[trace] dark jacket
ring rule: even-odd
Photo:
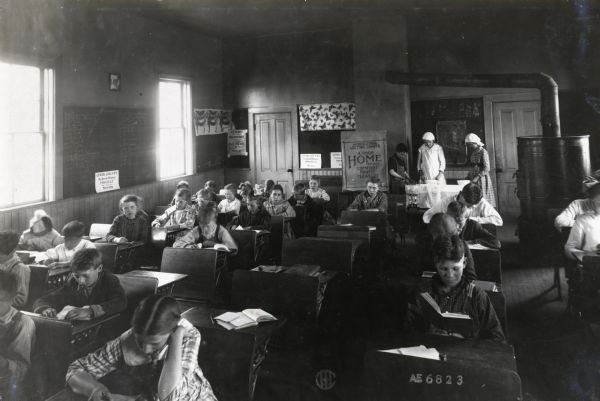
[[[287,200],[294,209],[296,213],[296,218],[290,222],[296,237],[310,236],[316,236],[318,226],[322,218],[322,212],[318,205],[310,196],[306,195],[304,200],[298,200],[293,195]],[[304,207],[304,213],[300,212],[299,206]]]
[[[354,200],[348,208],[348,210],[357,210],[374,209],[378,209],[383,212],[387,213],[388,207],[386,194],[382,192],[378,192],[374,197],[371,197],[367,191],[365,191],[358,194]]]
[[[476,243],[490,248],[499,249],[501,245],[500,241],[492,234],[487,230],[478,222],[471,219],[467,219],[467,221],[460,235],[460,236],[464,241]]]
[[[145,244],[149,241],[150,226],[148,214],[142,211],[138,211],[134,219],[129,219],[123,214],[116,216],[113,221],[106,238],[107,242],[111,242],[118,237],[124,237],[130,242],[141,242]]]
[[[41,297],[34,302],[33,307],[34,312],[39,313],[48,308],[52,308],[59,312],[67,305],[78,307],[82,307],[88,305],[97,305],[101,307],[105,314],[109,315],[123,311],[127,305],[127,301],[125,292],[117,277],[109,271],[103,270],[99,275],[98,280],[92,290],[88,298],[83,290],[79,289],[78,283],[75,277],[71,277],[63,286]],[[95,312],[95,307],[91,309]]]
[[[418,235],[416,239],[416,268],[415,274],[420,274],[424,271],[436,271],[433,260],[432,251],[433,237],[427,232]],[[464,246],[466,265],[464,270],[463,277],[470,281],[477,280],[477,276],[473,257],[471,251],[465,241]]]
[[[234,217],[230,226],[241,226],[245,228],[249,227],[254,230],[270,230],[271,225],[270,223],[271,219],[271,215],[267,211],[262,208],[255,214],[250,213],[250,211],[246,208],[241,208],[239,215]]]

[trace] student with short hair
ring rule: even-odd
[[[24,394],[23,382],[31,364],[31,355],[35,334],[35,326],[33,321],[30,317],[23,314],[12,306],[19,287],[19,278],[13,273],[0,270],[0,396],[7,401],[16,401],[25,399]]]
[[[238,248],[236,243],[227,230],[216,222],[217,208],[213,202],[210,202],[206,205],[198,208],[198,225],[185,235],[177,239],[172,246],[175,248],[207,248],[214,247],[215,244],[223,244],[229,249],[230,253],[235,254]]]
[[[0,271],[10,272],[11,273],[18,277],[18,288],[13,300],[13,306],[16,308],[23,308],[27,303],[30,279],[30,268],[22,263],[21,259],[17,256],[15,252],[19,239],[19,235],[12,231],[0,231]]]
[[[186,188],[177,190],[175,197],[175,204],[166,209],[162,215],[157,217],[152,223],[152,227],[159,227],[180,228],[185,229],[176,233],[177,237],[184,235],[191,230],[194,226],[196,218],[196,208],[191,205],[191,192]]]
[[[380,178],[376,177],[371,177],[367,182],[367,187],[365,191],[358,194],[347,210],[363,210],[387,212],[388,205],[387,204],[387,197],[385,193],[379,191]]]
[[[271,224],[270,225],[271,215],[264,209],[262,199],[258,197],[251,197],[248,202],[247,207],[240,211],[239,215],[233,218],[231,225],[233,229],[241,227],[242,229],[261,230],[270,230]]]
[[[215,202],[212,200],[214,194],[208,189],[207,188],[203,188],[195,194],[193,198],[192,197],[192,202],[196,202],[196,207],[199,207],[205,205],[210,202]]]
[[[270,198],[263,203],[265,210],[272,216],[296,217],[296,213],[288,201],[284,199],[284,195],[283,186],[277,184],[272,187]]]
[[[474,220],[468,218],[468,211],[465,205],[461,202],[453,201],[448,205],[447,214],[454,218],[456,220],[458,231],[458,235],[468,244],[477,244],[485,246],[489,248],[498,249],[501,247],[501,243],[494,235],[484,228],[481,224]]]
[[[44,210],[39,209],[34,212],[34,216],[29,223],[30,228],[24,231],[19,239],[18,248],[20,250],[43,252],[64,242],[63,238],[53,227],[53,223],[51,219]]]
[[[224,187],[225,194],[225,198],[218,205],[218,209],[219,213],[227,213],[235,215],[238,215],[240,210],[241,204],[240,200],[235,197],[236,193],[235,185],[229,184]]]
[[[148,216],[140,207],[141,200],[138,196],[129,194],[122,197],[119,203],[119,208],[123,213],[115,217],[105,239],[109,242],[119,243],[132,242],[146,244],[149,238],[150,225]]]
[[[62,231],[65,241],[64,243],[57,246],[46,251],[47,259],[43,262],[50,268],[56,268],[69,266],[71,260],[74,254],[80,249],[95,248],[95,244],[90,241],[82,238],[85,234],[85,226],[82,222],[76,221],[71,221],[64,226]]]
[[[441,312],[461,313],[469,315],[473,320],[475,328],[473,338],[483,340],[490,340],[504,342],[505,338],[495,311],[485,291],[478,287],[472,282],[463,277],[466,262],[465,257],[465,244],[457,235],[450,236],[444,235],[435,239],[432,248],[434,262],[437,273],[425,284],[419,289],[419,293],[428,293],[440,307]],[[421,300],[408,309],[414,311],[414,319],[413,323],[417,329],[431,333],[458,336],[463,337],[457,333],[451,333],[428,322],[422,312]]]
[[[182,401],[217,401],[210,384],[203,374],[198,364],[198,353],[201,342],[201,336],[198,330],[188,321],[181,316],[176,299],[155,294],[144,299],[135,310],[130,329],[94,352],[71,363],[66,374],[66,384],[74,393],[82,395],[89,400],[96,401],[119,399],[117,393],[132,399]],[[103,383],[99,382],[103,378],[107,378]]]
[[[309,181],[309,187],[306,191],[306,195],[310,196],[317,204],[322,204],[330,201],[330,197],[324,189],[320,188],[320,179],[317,175],[312,175]]]
[[[177,183],[175,192],[172,200],[170,204],[172,206],[174,206],[176,203],[177,192],[182,189],[188,189],[186,190],[190,191],[190,185],[188,181],[182,180]]]
[[[253,197],[254,197],[254,190],[250,182],[246,181],[241,183],[240,184],[238,188],[238,195],[239,195],[242,206],[242,208],[248,204],[249,200]]]
[[[591,202],[590,211],[577,217],[574,223],[564,248],[567,258],[581,263],[583,256],[587,253],[596,252],[600,250],[600,184],[591,187],[588,191],[588,197]]]
[[[492,224],[496,226],[503,226],[503,220],[496,210],[482,195],[482,191],[480,186],[473,183],[466,184],[457,196],[451,196],[447,197],[432,207],[424,213],[423,221],[428,224],[432,216],[437,213],[445,213],[449,204],[454,201],[462,202],[468,210],[468,217],[482,224]]]
[[[582,199],[577,199],[571,202],[554,220],[554,225],[559,231],[563,228],[569,228],[573,226],[577,218],[582,215],[595,212],[596,207],[592,199],[596,191],[600,190],[600,170],[596,170],[591,176],[586,176],[582,183],[586,190],[585,189],[586,198]],[[592,190],[593,186],[597,189]]]
[[[204,189],[206,189],[210,191],[210,201],[214,202],[219,205],[220,199],[217,195],[217,186],[215,181],[213,180],[209,180],[205,182],[203,190]],[[200,191],[198,191],[196,195],[198,198],[200,194]]]
[[[89,248],[77,251],[71,260],[71,270],[72,274],[68,281],[61,287],[37,299],[33,305],[33,311],[47,317],[55,317],[67,304],[76,308],[67,313],[66,320],[90,320],[105,315],[110,315],[123,311],[127,305],[127,301],[124,290],[116,276],[103,268],[101,254],[97,249]]]
[[[302,183],[298,183],[294,185],[294,194],[287,200],[294,209],[297,217],[299,214],[296,209],[298,207],[304,207],[304,221],[300,221],[298,216],[291,224],[296,238],[306,236],[316,236],[317,232],[317,228],[321,219],[320,211],[316,203],[305,192],[305,185]]]

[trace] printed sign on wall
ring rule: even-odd
[[[227,137],[227,157],[238,156],[248,156],[247,147],[247,132],[249,132],[246,129],[242,130],[233,130],[228,132]]]
[[[364,190],[368,179],[374,176],[379,177],[380,181],[380,189],[385,191],[388,187],[387,180],[387,146],[386,131],[360,131],[358,132],[342,132],[341,136],[343,164],[343,190],[353,191]]]
[[[114,171],[96,172],[95,175],[95,187],[96,193],[106,192],[108,191],[120,189],[119,180],[119,170],[112,170]]]
[[[340,152],[330,152],[330,168],[342,168],[342,153]]]
[[[305,169],[320,169],[322,164],[321,155],[321,154],[316,153],[318,154],[301,154],[300,157],[300,168]]]
[[[196,136],[203,135],[219,134],[228,132],[233,129],[232,116],[232,110],[204,109],[194,109],[193,114],[193,119]]]

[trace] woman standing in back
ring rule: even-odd
[[[484,145],[476,134],[470,133],[465,137],[465,143],[471,152],[467,165],[472,169],[466,178],[472,182],[479,185],[482,189],[482,196],[494,207],[496,207],[496,203],[494,191],[490,175],[490,163],[488,151],[485,149]]]

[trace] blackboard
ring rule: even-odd
[[[298,136],[299,138],[299,154],[321,154],[322,168],[330,168],[331,164],[330,155],[331,152],[341,152],[340,130],[335,130],[331,131],[300,131]]]
[[[196,172],[200,172],[220,168],[224,168],[226,156],[227,134],[212,134],[195,136],[196,148]]]
[[[121,188],[156,181],[155,134],[154,109],[65,106],[63,116],[63,197],[72,197],[95,193],[95,172],[119,170]]]
[[[458,98],[456,99],[443,99],[420,101],[412,101],[411,106],[411,115],[412,137],[414,160],[417,160],[417,151],[422,142],[422,137],[425,132],[431,132],[435,134],[438,142],[443,146],[448,166],[464,166],[467,156],[464,144],[464,134],[474,133],[485,143],[483,109],[483,98]],[[438,127],[451,124],[460,127],[464,131],[455,136],[455,149],[450,149],[443,144],[453,142],[449,139],[442,138],[443,133],[438,132]]]

